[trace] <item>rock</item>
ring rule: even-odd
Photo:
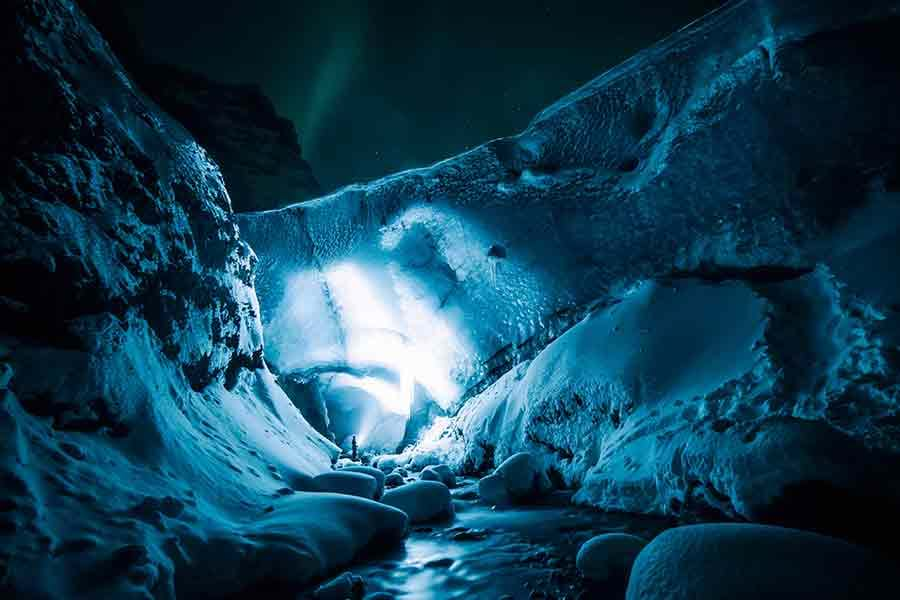
[[[427,466],[419,475],[419,480],[439,481],[451,488],[456,487],[456,477],[452,470],[445,464]]]
[[[813,598],[820,600],[894,597],[895,582],[891,569],[885,567],[870,551],[840,540],[808,532],[763,525],[739,524],[707,524],[674,528],[661,534],[642,550],[632,568],[626,600],[746,600],[764,598],[771,600],[794,600],[798,598]]]
[[[435,481],[443,483],[443,479],[440,474],[439,474],[429,467],[427,467],[419,473],[418,479],[424,481]]]
[[[338,450],[311,428],[281,390],[265,362],[259,304],[254,286],[257,256],[240,235],[221,170],[185,128],[144,94],[75,2],[60,0],[0,2],[0,172],[0,364],[9,364],[15,375],[0,393],[0,497],[20,508],[2,513],[0,541],[0,586],[3,597],[220,597],[239,593],[260,577],[272,576],[289,587],[301,587],[347,563],[364,545],[405,526],[406,516],[392,508],[348,496],[305,494],[283,498],[268,512],[277,477],[290,472],[307,476],[327,470]],[[174,533],[165,522],[175,515],[191,524]],[[71,543],[94,531],[99,544]],[[145,497],[160,499],[136,506],[130,503]],[[328,513],[328,528],[316,515]]]
[[[294,123],[279,115],[270,99],[258,85],[228,83],[214,80],[202,74],[149,58],[135,41],[139,36],[128,27],[129,17],[113,3],[96,0],[81,0],[80,4],[113,48],[131,76],[135,78],[141,90],[146,93],[164,110],[175,118],[200,142],[222,169],[235,211],[253,211],[274,209],[320,195],[322,191],[308,163],[304,159]]]
[[[481,479],[478,484],[478,496],[484,501],[490,504],[499,505],[513,504],[513,499],[507,490],[504,478],[500,475],[496,474],[492,474]]]
[[[468,485],[464,487],[453,490],[452,495],[455,500],[476,500],[479,498],[477,481],[474,485]]]
[[[478,484],[478,492],[480,497],[487,502],[493,504],[507,504],[526,501],[537,496],[549,492],[553,487],[543,470],[538,467],[537,461],[534,456],[526,452],[522,452],[509,457],[498,467],[493,474],[481,479]]]
[[[351,472],[364,474],[375,478],[377,485],[374,497],[376,500],[380,499],[384,492],[386,478],[384,473],[377,468],[363,465],[350,465],[339,469],[343,472]]]
[[[417,481],[386,491],[380,502],[404,511],[409,517],[411,523],[419,523],[453,516],[453,508],[449,489],[443,483],[430,481]]]
[[[381,470],[386,473],[390,473],[397,468],[407,464],[408,459],[402,455],[398,454],[388,454],[379,456],[373,461],[373,466]]]
[[[362,578],[349,572],[345,572],[320,586],[314,591],[313,596],[316,600],[361,600],[365,593],[366,584]]]
[[[395,471],[386,476],[384,484],[386,488],[393,488],[406,484],[404,477]]]
[[[314,489],[320,492],[327,492],[351,495],[370,499],[374,498],[378,489],[378,482],[373,476],[363,473],[351,472],[346,469],[324,473],[313,478]]]
[[[647,545],[647,541],[637,536],[621,533],[611,533],[595,536],[582,545],[578,552],[576,559],[576,566],[584,578],[594,581],[603,582],[614,580],[620,580],[624,583],[636,558],[642,549]]]

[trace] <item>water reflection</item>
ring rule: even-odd
[[[457,515],[453,522],[414,528],[402,547],[380,555],[354,567],[353,571],[366,579],[369,592],[385,591],[399,598],[414,600],[472,599],[479,598],[496,600],[504,596],[515,598],[576,598],[585,591],[590,598],[602,592],[605,599],[620,596],[625,589],[603,590],[589,589],[577,575],[574,560],[578,547],[593,535],[606,532],[623,531],[652,538],[670,524],[656,519],[606,514],[574,507],[562,503],[558,505],[495,510],[476,501],[456,500]]]

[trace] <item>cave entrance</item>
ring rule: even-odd
[[[414,440],[416,433],[460,395],[455,370],[461,359],[470,359],[450,318],[442,312],[441,300],[435,297],[428,282],[422,282],[396,263],[371,261],[344,262],[322,269],[309,269],[293,276],[275,319],[267,325],[267,345],[283,380],[293,378],[303,389],[288,385],[284,387],[310,423],[325,435],[331,434],[336,444],[349,452],[354,435],[362,452],[391,453]]]

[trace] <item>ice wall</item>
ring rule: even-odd
[[[581,486],[578,499],[599,506],[633,511],[728,516],[812,526],[847,521],[835,517],[842,504],[861,514],[866,503],[894,506],[897,495],[882,467],[895,465],[900,291],[893,264],[899,251],[898,155],[900,67],[893,45],[900,27],[897,1],[859,3],[761,0],[733,2],[582,87],[539,114],[525,131],[431,166],[341,190],[328,197],[277,211],[240,216],[241,230],[260,256],[259,288],[265,329],[277,321],[286,283],[297,272],[330,269],[351,257],[375,257],[365,271],[392,270],[443,293],[435,311],[466,337],[470,351],[452,377],[464,393],[448,406],[456,416],[439,422],[408,457],[436,455],[465,469],[479,470],[523,448],[541,454],[560,484]]]

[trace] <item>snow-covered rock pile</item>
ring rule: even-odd
[[[0,594],[4,597],[220,597],[261,586],[294,589],[346,562],[368,543],[395,540],[406,531],[407,515],[371,500],[328,494],[292,493],[309,486],[313,476],[329,469],[338,449],[311,428],[282,391],[264,363],[258,305],[253,285],[255,255],[239,237],[220,170],[179,124],[163,113],[134,86],[108,47],[74,4],[67,0],[27,0],[0,4],[0,121],[0,463]]]
[[[866,2],[763,0],[731,3],[563,98],[537,116],[523,133],[486,144],[451,160],[343,190],[308,204],[240,218],[241,228],[261,257],[262,319],[279,356],[301,369],[313,367],[317,357],[285,354],[298,343],[279,331],[308,331],[309,318],[291,301],[294,282],[318,272],[326,297],[335,272],[352,268],[357,281],[374,280],[399,312],[391,317],[399,334],[415,342],[417,353],[441,355],[445,371],[419,370],[436,388],[462,391],[440,403],[452,416],[438,418],[400,462],[445,462],[457,470],[485,473],[516,452],[529,451],[556,483],[579,487],[579,502],[628,511],[737,517],[813,527],[847,522],[846,514],[871,514],[873,504],[892,514],[898,495],[893,476],[900,444],[898,404],[900,361],[900,292],[894,264],[900,251],[898,181],[900,58],[891,49],[900,29],[897,0]],[[351,322],[342,303],[335,310],[323,309],[337,323]],[[842,534],[868,536],[873,528],[848,525]]]

